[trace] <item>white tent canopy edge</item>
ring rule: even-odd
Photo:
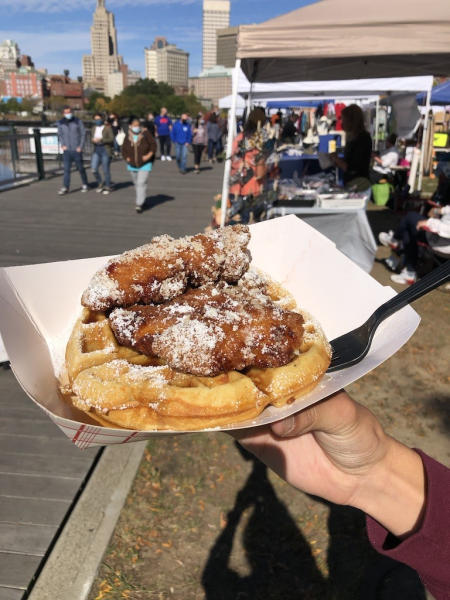
[[[259,102],[271,100],[292,100],[325,98],[342,99],[351,95],[351,99],[372,98],[377,98],[381,95],[389,92],[398,94],[423,91],[427,93],[426,109],[429,110],[431,90],[433,85],[433,76],[423,76],[365,79],[322,81],[290,82],[270,83],[250,83],[240,67],[240,59],[237,59],[235,68],[233,72],[233,89],[231,101],[231,106],[228,117],[228,135],[222,194],[221,228],[225,226],[227,204],[229,192],[229,181],[231,170],[231,161],[236,119],[238,98],[245,97],[253,102]],[[419,174],[419,190],[421,186],[423,170],[423,153],[421,153],[421,162]],[[423,127],[427,126],[426,119]],[[424,130],[424,140],[426,131]]]

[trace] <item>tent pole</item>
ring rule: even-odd
[[[376,102],[375,128],[373,143],[373,148],[374,150],[378,150],[379,146],[378,133],[379,135],[379,97],[378,95]]]
[[[422,136],[421,149],[419,173],[418,189],[420,193],[422,190],[422,186],[424,167],[425,148],[425,144],[427,139],[428,119],[428,115],[430,110],[431,98],[431,91],[430,88],[427,92],[426,101],[426,112],[424,120]]]
[[[232,102],[228,117],[228,133],[226,153],[221,204],[221,228],[225,226],[229,188],[229,182],[231,170],[231,161],[234,137],[236,132],[236,111],[238,90],[239,76],[241,65],[241,59],[236,59],[233,81],[232,96]]]

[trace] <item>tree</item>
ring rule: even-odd
[[[24,98],[20,106],[22,111],[32,114],[34,109],[35,108],[37,103],[36,100],[35,100],[28,98]]]
[[[126,87],[122,93],[127,96],[146,95],[152,95],[163,98],[174,95],[174,90],[172,86],[164,82],[157,83],[155,80],[146,78],[138,80],[135,84]]]
[[[91,111],[100,110],[101,110],[100,105],[104,106],[103,110],[106,106],[106,105],[110,100],[109,98],[102,93],[97,91],[95,91],[89,96],[89,100],[87,106],[87,110]],[[96,102],[100,99],[104,100],[104,103],[100,103],[99,107]]]
[[[63,72],[65,77],[68,78],[69,76],[70,71],[66,69]]]
[[[21,104],[15,98],[11,98],[8,101],[4,102],[0,102],[0,108],[4,114],[17,114],[21,109]]]
[[[185,101],[183,97],[172,95],[165,98],[165,105],[170,115],[179,116],[183,113],[188,111],[187,109]]]
[[[53,96],[49,98],[48,104],[49,108],[54,111],[61,111],[64,105],[65,107],[66,103],[66,99],[62,96]]]
[[[200,102],[197,97],[193,94],[189,94],[183,98],[185,103],[187,112],[194,118],[199,112],[207,112],[207,109]]]

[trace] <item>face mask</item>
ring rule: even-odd
[[[134,126],[136,127],[131,127],[131,128],[133,132],[133,133],[138,134],[140,133],[141,129],[141,127],[139,126]]]
[[[182,121],[183,124],[186,124],[187,122],[186,118],[185,120],[184,118]]]
[[[94,122],[96,126],[100,126],[103,125],[103,121],[100,119],[96,119]]]
[[[68,120],[71,120],[73,118],[73,114],[71,113],[67,114],[65,114],[65,118]]]
[[[200,125],[204,125],[205,122],[204,119],[200,120],[199,123]]]

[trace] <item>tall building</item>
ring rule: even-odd
[[[149,48],[145,48],[145,70],[146,78],[153,79],[157,82],[165,82],[173,86],[188,87],[189,53],[179,48],[175,45],[169,44],[165,38],[156,38],[154,44]]]
[[[236,59],[236,46],[239,27],[230,27],[223,29],[217,30],[216,34],[217,36],[217,64],[229,68],[234,68]]]
[[[64,97],[64,103],[71,107],[71,108],[80,110],[84,108],[84,102],[83,85],[78,81],[70,79],[68,76],[62,75],[51,75],[49,78],[49,93],[50,97]]]
[[[204,105],[208,100],[213,107],[217,105],[219,99],[232,93],[232,74],[233,70],[230,68],[225,68],[221,66],[215,66],[210,69],[203,70],[198,77],[189,78],[189,87],[190,91],[203,100]]]
[[[20,65],[20,52],[18,44],[12,40],[3,40],[0,44],[0,77],[2,78],[7,70],[12,70],[18,68]]]
[[[83,55],[82,61],[83,75],[83,82],[85,87],[90,86],[104,93],[107,91],[108,79],[109,74],[120,70],[120,67],[123,62],[122,56],[117,54],[117,36],[114,19],[114,15],[105,8],[105,0],[97,0],[97,6],[93,16],[93,25],[91,28],[91,47],[92,51],[91,55]]]
[[[141,76],[141,72],[137,70],[128,70],[127,73],[127,82],[125,86],[129,85],[133,85],[137,83],[142,77]]]
[[[34,70],[21,67],[21,68],[9,71],[6,72],[2,81],[2,94],[16,98],[43,98],[45,90],[45,81],[41,74]]]
[[[203,42],[202,65],[202,69],[208,69],[217,65],[217,39],[216,30],[229,27],[230,19],[230,0],[203,0]]]

